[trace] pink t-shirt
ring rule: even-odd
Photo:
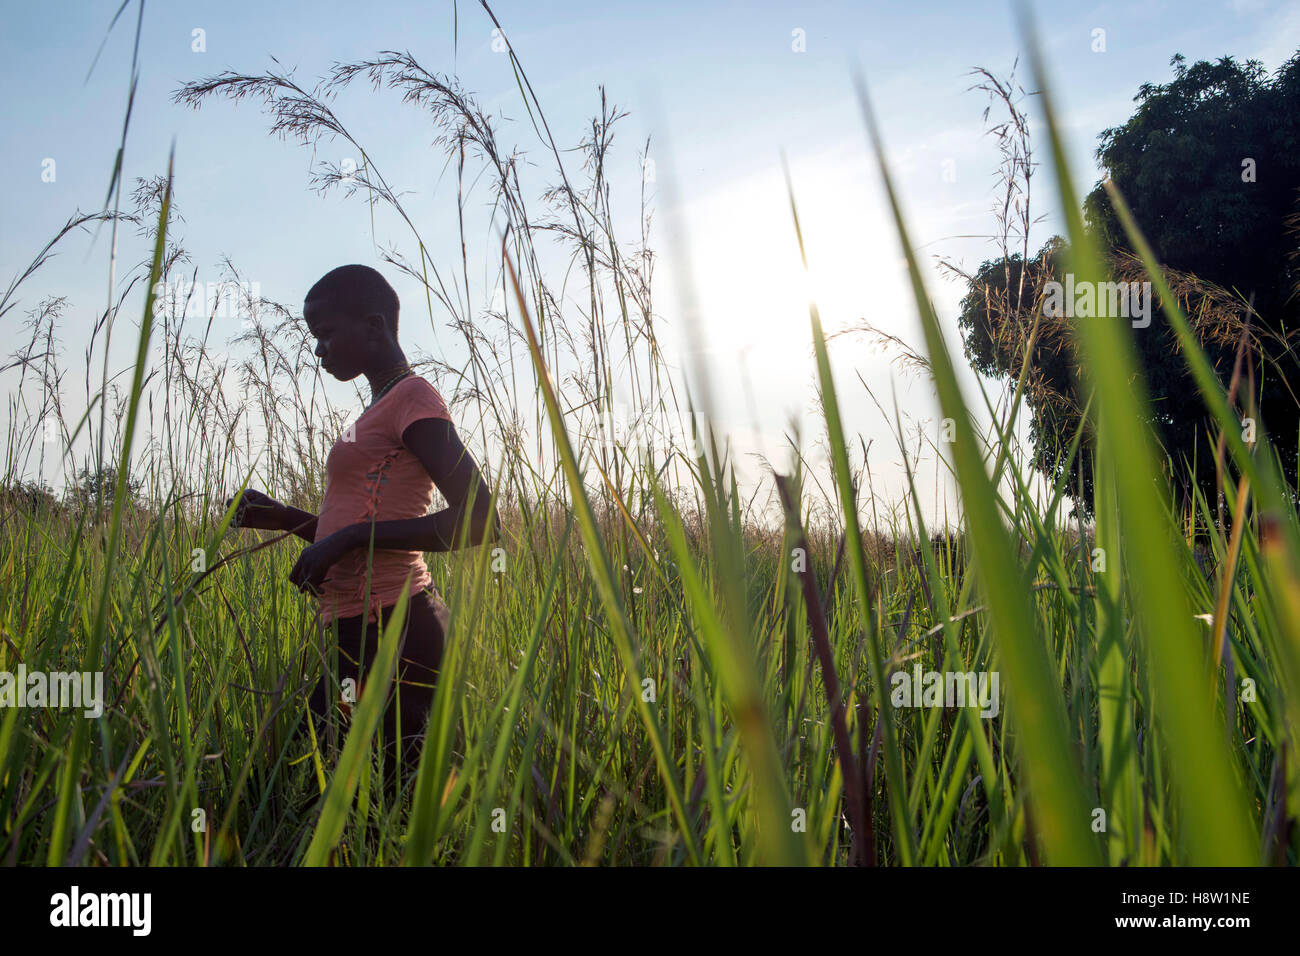
[[[360,415],[332,447],[326,462],[326,486],[317,521],[316,542],[351,524],[422,517],[429,512],[435,486],[420,460],[403,445],[402,434],[411,423],[426,418],[451,420],[445,401],[430,382],[414,374],[399,382]],[[369,571],[369,619],[376,619],[378,610],[396,603],[412,571],[411,594],[432,583],[422,551],[375,550]],[[321,587],[320,617],[323,622],[360,615],[366,607],[368,547],[347,552],[328,572]]]

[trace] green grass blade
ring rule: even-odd
[[[1144,423],[1153,420],[1146,385],[1139,372],[1131,339],[1116,318],[1075,322],[1088,380],[1096,393],[1097,435],[1114,475],[1114,497],[1124,538],[1122,548],[1131,596],[1145,650],[1145,663],[1181,815],[1178,828],[1189,862],[1199,865],[1248,865],[1256,860],[1256,830],[1212,708],[1213,695],[1204,636],[1197,629],[1174,544],[1180,535],[1159,492],[1163,483],[1152,437]],[[1071,244],[1068,264],[1077,283],[1106,281],[1106,273],[1084,225],[1054,111],[1053,101],[1033,29],[1022,7],[1022,24],[1047,123],[1059,192]]]
[[[375,734],[383,717],[395,673],[399,645],[410,598],[404,589],[385,626],[370,669],[336,768],[325,795],[323,806],[304,859],[304,866],[322,866],[328,863],[330,854],[342,836],[347,822],[348,812],[368,762]]]
[[[1089,804],[1082,775],[1074,760],[1061,687],[1041,637],[1017,552],[1001,521],[994,488],[985,467],[942,332],[924,284],[888,169],[865,88],[858,80],[859,98],[908,267],[943,413],[954,422],[953,457],[976,564],[987,598],[1001,666],[1008,672],[1005,687],[1008,712],[1016,727],[1024,783],[1034,807],[1034,818],[1046,855],[1054,864],[1093,865],[1101,861],[1090,825]]]

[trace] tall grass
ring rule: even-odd
[[[334,68],[319,91],[284,75],[224,75],[185,86],[177,98],[195,105],[214,95],[260,97],[280,132],[347,138],[366,159],[351,187],[393,210],[411,230],[413,256],[389,261],[418,279],[464,341],[465,365],[426,364],[475,433],[504,529],[499,552],[478,548],[431,557],[436,583],[454,614],[419,765],[396,796],[379,784],[394,753],[379,734],[379,706],[391,682],[396,615],[351,723],[312,725],[308,740],[292,736],[324,657],[310,606],[285,583],[298,550],[273,537],[235,536],[222,501],[252,478],[306,509],[319,500],[323,456],[348,417],[325,398],[293,310],[261,301],[243,339],[223,349],[167,301],[155,315],[153,290],[188,261],[174,233],[173,171],[137,189],[135,213],[104,215],[144,228],[154,256],[124,284],[148,283],[129,391],[92,390],[87,353],[86,415],[67,420],[51,347],[60,310],[48,303],[33,314],[21,381],[42,396],[26,424],[10,427],[0,525],[0,670],[104,671],[107,705],[100,719],[54,708],[0,709],[0,853],[7,864],[917,865],[1296,863],[1296,756],[1290,731],[1300,712],[1300,526],[1266,434],[1246,445],[1234,395],[1211,371],[1171,294],[1161,298],[1224,440],[1228,527],[1203,497],[1186,513],[1176,507],[1170,468],[1148,431],[1127,326],[1079,323],[1098,458],[1094,526],[1063,519],[1069,488],[1031,489],[1014,434],[1023,379],[1005,403],[982,394],[973,410],[958,386],[952,350],[927,294],[864,90],[863,108],[912,282],[930,371],[955,435],[949,458],[963,504],[952,528],[930,529],[914,490],[865,529],[863,490],[871,477],[840,417],[846,383],[835,381],[816,303],[808,324],[832,461],[831,488],[818,497],[800,447],[772,483],[784,521],[767,525],[742,501],[727,440],[677,402],[673,372],[658,345],[646,232],[630,253],[616,240],[604,166],[619,113],[604,101],[583,149],[585,184],[571,178],[521,65],[510,51],[520,90],[560,179],[542,216],[531,213],[511,154],[468,94],[401,53]],[[468,270],[441,273],[391,185],[329,107],[327,94],[362,76],[434,116],[462,187],[480,169],[491,174],[503,230],[499,276],[514,304],[489,315],[474,303]],[[1001,673],[1006,706],[988,720],[971,708],[893,706],[889,677],[918,665],[924,670]],[[63,463],[75,466],[83,432],[117,459],[63,499],[23,480],[50,433]],[[1080,276],[1103,275],[1083,233],[1048,94],[1048,135]],[[579,297],[554,286],[536,242],[545,235],[566,241],[585,287]],[[617,381],[631,384],[633,429],[612,434]],[[48,245],[0,301],[3,315],[49,254]],[[1125,221],[1159,291],[1162,275],[1135,222]],[[120,409],[122,431],[95,430],[94,407]],[[244,403],[221,388],[230,370],[240,376]],[[1078,434],[1060,450],[1069,463],[1083,448]],[[319,186],[343,185],[339,170],[324,170]]]

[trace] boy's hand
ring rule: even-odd
[[[284,523],[286,509],[283,504],[256,490],[246,489],[241,496],[232,521],[232,527],[265,530],[285,530]],[[227,499],[226,505],[228,508],[234,499]]]
[[[315,594],[319,589],[330,568],[345,554],[356,546],[345,529],[340,530],[309,546],[304,549],[289,576],[290,583],[302,591]]]

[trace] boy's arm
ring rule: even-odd
[[[232,520],[232,527],[291,532],[309,542],[314,542],[317,528],[317,516],[285,504],[255,489],[244,489]],[[230,506],[235,499],[226,499],[226,507]]]
[[[494,540],[499,536],[499,523],[490,506],[490,493],[472,456],[464,447],[451,422],[444,419],[420,419],[409,425],[403,434],[403,443],[421,461],[431,478],[447,500],[448,507],[436,513],[417,518],[358,523],[346,526],[304,550],[290,575],[291,583],[303,590],[313,589],[322,582],[330,567],[345,554],[353,549],[370,547],[372,536],[374,549],[441,552]],[[468,537],[461,536],[461,527],[468,523]]]
[[[436,513],[417,518],[377,522],[373,524],[374,547],[378,549],[413,550],[440,552],[478,544],[497,537],[499,529],[490,508],[490,492],[472,456],[462,443],[452,423],[444,419],[420,419],[409,425],[403,434],[403,443],[421,462],[437,487],[446,499],[448,507]],[[354,547],[369,547],[372,524],[360,523],[346,528]],[[460,537],[467,518],[467,537]]]
[[[285,504],[281,527],[283,531],[290,532],[310,543],[315,541],[317,526],[317,516]]]

